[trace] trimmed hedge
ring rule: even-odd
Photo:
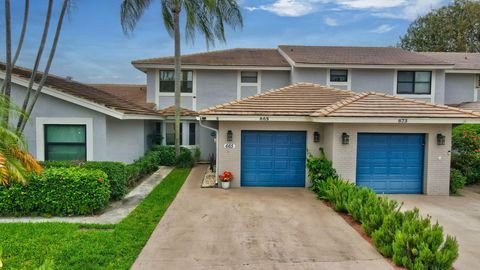
[[[359,187],[342,179],[329,178],[318,183],[316,187],[318,197],[331,202],[334,210],[347,213],[360,223],[367,234],[371,236],[376,247],[385,256],[392,257],[394,264],[412,269],[451,269],[453,263],[458,257],[458,242],[451,236],[444,237],[442,227],[437,224],[431,224],[430,217],[424,218],[419,215],[418,209],[404,212],[400,211],[401,206],[395,201],[382,196],[378,196],[373,190],[363,187]]]
[[[96,170],[74,167],[68,168],[47,168],[40,174],[31,174],[28,185],[24,185],[15,183],[8,186],[4,186],[0,185],[0,214],[4,216],[41,215],[65,216],[93,214],[104,208],[108,204],[110,196],[110,185],[106,173],[100,170]]]

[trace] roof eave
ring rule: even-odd
[[[448,64],[433,64],[431,65],[419,64],[363,64],[318,64],[306,63],[294,62],[294,67],[303,68],[346,68],[369,69],[442,69],[449,70],[454,68],[454,65]]]
[[[338,117],[328,116],[326,117],[312,117],[312,122],[323,123],[365,123],[388,124],[397,124],[401,125],[416,124],[468,124],[466,123],[476,124],[480,123],[480,117],[476,118],[474,117],[468,118],[470,117],[447,118],[439,117],[377,117],[370,117],[366,116],[358,117]]]
[[[270,66],[248,65],[206,65],[186,64],[182,64],[182,69],[209,70],[274,70],[287,71],[291,70],[291,66]],[[141,63],[132,63],[134,67],[144,72],[145,72],[149,69],[173,69],[175,65],[171,64],[163,64]]]

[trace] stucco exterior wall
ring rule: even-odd
[[[107,126],[106,130],[107,138],[107,160],[130,163],[144,155],[146,147],[148,134],[146,133],[145,122],[144,120],[120,120],[112,117],[106,116],[106,122]]]
[[[155,96],[155,91],[159,91],[157,90],[156,81],[156,74],[158,74],[158,70],[153,69],[149,69],[147,72],[146,76],[147,84],[147,102],[156,103]]]
[[[333,124],[333,128],[331,128],[326,132],[329,132],[332,140],[327,142],[332,144],[333,150],[328,157],[332,160],[334,166],[341,177],[355,183],[356,175],[357,136],[358,133],[423,133],[427,136],[426,137],[424,168],[424,193],[431,195],[449,195],[450,161],[451,139],[451,125],[443,124],[408,124],[404,125],[370,124]],[[439,132],[446,136],[446,144],[438,146],[436,142],[436,137]],[[346,145],[341,144],[341,136],[344,131],[350,135],[350,143]]]
[[[313,143],[313,132],[317,131],[321,131],[319,124],[298,122],[235,122],[222,122],[219,123],[219,136],[218,140],[219,144],[219,155],[217,161],[219,172],[230,171],[234,174],[234,179],[231,184],[234,187],[239,187],[241,182],[241,134],[242,130],[264,130],[287,131],[306,131],[307,136],[306,140],[307,144],[307,151],[317,156],[319,147],[321,147],[321,143]],[[233,132],[233,141],[227,143],[235,143],[235,149],[228,149],[224,148],[224,144],[226,144],[226,134],[229,129]],[[306,186],[309,186],[307,179],[306,180]]]
[[[444,70],[436,70],[435,73],[435,87],[433,101],[437,104],[445,104],[445,75],[446,75]]]
[[[292,68],[291,75],[291,83],[308,82],[313,83],[317,83],[322,85],[326,85],[327,83],[326,81],[327,71],[326,69],[316,68]]]
[[[395,71],[387,69],[351,69],[351,90],[358,92],[362,92],[371,91],[393,95],[394,75]]]
[[[237,98],[237,71],[233,70],[197,70],[196,79],[197,77],[197,93],[196,97],[197,101],[197,110],[204,109],[216,105],[232,101]]]
[[[474,101],[474,74],[467,74],[447,73],[445,77],[445,104],[458,104],[463,102]]]
[[[261,72],[261,90],[262,92],[267,91],[274,89],[280,88],[286,86],[290,84],[290,71],[271,71],[265,70]]]
[[[67,102],[45,94],[40,94],[36,104],[32,112],[30,119],[25,128],[24,132],[28,145],[29,152],[35,157],[42,160],[44,157],[37,156],[36,127],[36,117],[51,118],[88,118],[93,120],[93,160],[108,160],[106,141],[106,119],[104,114]],[[17,104],[21,104],[23,102],[26,91],[25,87],[14,84],[12,84],[12,101]]]

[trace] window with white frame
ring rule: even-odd
[[[261,91],[261,71],[238,71],[237,98],[238,99],[248,96],[259,94]]]
[[[241,83],[258,83],[258,72],[254,71],[242,71],[241,74]]]
[[[331,69],[330,71],[330,75],[329,79],[331,83],[337,83],[348,82],[348,70],[344,69]]]
[[[431,94],[432,75],[432,71],[398,71],[397,76],[397,94],[416,94],[414,95],[420,94],[427,95]]]
[[[160,73],[159,87],[159,91],[162,93],[172,93],[174,92],[174,88],[175,80],[174,71],[170,70],[161,70]],[[181,84],[181,92],[184,93],[192,93],[193,91],[193,71],[182,71]]]
[[[475,83],[476,81],[475,86],[477,89],[480,88],[480,74],[477,74],[475,77]]]
[[[175,145],[175,123],[166,123],[165,133],[166,131],[165,141],[166,145]],[[180,144],[182,144],[182,133],[183,129],[182,124],[180,124]]]

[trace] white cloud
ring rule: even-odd
[[[327,10],[340,12],[344,10],[364,10],[370,14],[375,16],[382,17],[408,20],[412,20],[420,15],[424,15],[432,9],[439,7],[450,2],[450,0],[274,0],[271,4],[259,5],[258,6],[252,5],[243,8],[251,11],[258,10],[263,10],[271,12],[280,16],[299,17],[319,11],[323,11]]]
[[[338,24],[338,22],[334,19],[329,17],[325,17],[324,19],[324,23],[329,26],[337,26]]]
[[[387,24],[383,24],[371,30],[370,32],[375,33],[381,34],[384,33],[389,32],[395,28],[396,27]]]

